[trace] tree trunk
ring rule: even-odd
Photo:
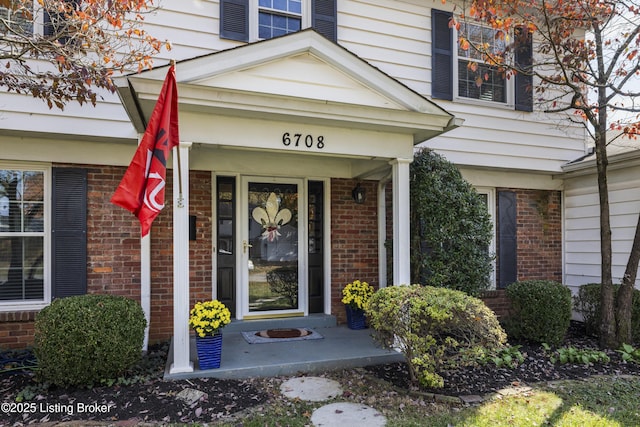
[[[631,343],[632,337],[631,323],[633,294],[638,268],[640,261],[640,215],[639,215],[634,238],[631,250],[623,278],[621,286],[618,292],[616,303],[616,324],[617,328],[616,335],[617,345],[619,346],[624,343]]]
[[[600,120],[600,125],[596,132],[595,143],[598,187],[599,192],[600,220],[601,277],[601,309],[600,342],[601,347],[606,348],[616,348],[616,321],[614,308],[615,304],[614,297],[614,289],[612,279],[612,252],[610,218],[607,176],[607,168],[608,162],[606,148],[606,128],[603,128],[603,122]],[[606,118],[604,122],[606,124]]]

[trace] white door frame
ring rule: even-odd
[[[306,225],[308,221],[308,211],[306,180],[301,178],[291,178],[256,176],[242,176],[238,195],[238,229],[236,246],[240,251],[240,259],[237,277],[237,319],[261,318],[295,316],[308,316],[307,288],[308,264],[308,229]],[[248,201],[248,188],[249,182],[256,182],[290,184],[296,184],[298,188],[298,309],[270,311],[250,312],[248,288],[249,284],[249,249],[245,250],[243,243],[249,242],[248,227],[249,222]]]

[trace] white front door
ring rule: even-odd
[[[260,318],[305,315],[307,303],[306,292],[307,271],[305,262],[307,250],[306,243],[306,210],[304,201],[306,196],[302,179],[293,179],[244,177],[242,181],[241,236],[242,259],[241,286],[241,310],[243,318]]]

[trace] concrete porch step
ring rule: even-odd
[[[223,333],[243,332],[269,329],[292,328],[311,328],[311,329],[336,327],[337,321],[335,316],[323,314],[313,314],[303,317],[302,316],[270,319],[248,320],[234,320],[224,328]]]
[[[198,363],[194,337],[190,341],[190,358],[195,369],[191,372],[183,373],[171,373],[170,369],[173,359],[173,341],[170,349],[164,379],[179,379],[203,377],[226,379],[304,374],[326,370],[341,369],[404,361],[404,355],[396,351],[381,348],[371,336],[372,329],[350,330],[344,325],[334,327],[318,327],[314,329],[322,335],[323,339],[255,344],[249,344],[243,337],[240,331],[232,332],[224,328],[221,367],[217,369],[200,370]],[[262,323],[258,326],[253,325],[249,330],[261,329],[265,327],[273,328],[265,325],[276,325],[276,327],[310,327],[306,324],[281,322],[276,324]]]

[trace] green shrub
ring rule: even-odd
[[[632,362],[640,364],[640,349],[637,349],[631,345],[626,343],[622,345],[621,350],[617,350],[621,355],[622,360],[626,362]]]
[[[507,287],[506,294],[511,301],[512,312],[505,322],[505,327],[510,337],[541,343],[545,342],[556,346],[561,343],[570,325],[571,315],[571,291],[561,284],[553,281],[537,280],[516,282]]]
[[[414,283],[459,290],[477,296],[490,285],[489,281],[493,255],[488,250],[492,235],[492,225],[485,201],[463,177],[455,165],[433,151],[425,149],[417,153],[410,167],[411,239],[411,278]]]
[[[132,366],[140,359],[146,323],[143,311],[138,303],[130,299],[113,295],[81,295],[55,300],[37,315],[35,321],[35,333],[34,352],[38,360],[39,374],[44,381],[61,386],[84,385],[89,386],[109,378],[114,378]]]
[[[599,328],[601,315],[600,308],[600,289],[601,285],[598,283],[590,283],[581,286],[574,298],[574,308],[576,312],[582,315],[585,327],[587,333],[595,336],[599,336]],[[634,343],[640,344],[640,290],[635,289],[633,293],[632,304],[632,317],[631,321],[632,337]],[[614,285],[614,291],[616,295],[620,285]]]
[[[413,285],[411,286],[395,286],[379,289],[372,297],[366,311],[370,326],[375,330],[374,337],[387,348],[398,347],[405,355],[412,379],[427,387],[443,387],[443,379],[436,373],[440,368],[452,364],[465,364],[477,360],[478,355],[501,348],[506,340],[506,336],[495,315],[483,302],[460,291],[428,286]]]
[[[485,365],[492,363],[498,368],[508,367],[509,368],[514,368],[523,363],[525,359],[524,355],[520,351],[521,345],[517,345],[515,346],[506,346],[500,349],[484,353],[486,354],[480,354],[478,360],[480,364]]]

